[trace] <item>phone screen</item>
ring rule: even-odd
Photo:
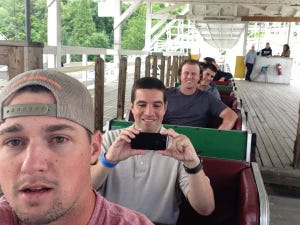
[[[136,149],[155,150],[165,150],[167,146],[167,135],[163,135],[159,133],[145,133],[141,132],[133,139],[131,141],[131,145],[132,149]]]

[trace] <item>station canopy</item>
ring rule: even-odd
[[[246,24],[250,21],[257,22],[300,22],[300,4],[299,0],[219,0],[148,0],[144,1],[138,0],[131,1],[133,4],[138,2],[151,3],[166,3],[173,9],[184,6],[188,9],[185,12],[177,15],[172,15],[174,19],[185,19],[194,21],[196,27],[203,38],[207,43],[216,48],[225,48],[229,49],[234,47],[240,38],[245,29]],[[151,18],[159,18],[159,11],[157,15],[153,14]]]

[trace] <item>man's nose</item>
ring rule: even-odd
[[[41,172],[46,170],[48,166],[47,163],[49,159],[48,158],[46,151],[44,151],[44,147],[41,144],[33,142],[30,142],[26,148],[24,155],[23,162],[22,161],[21,171],[25,173],[29,173],[30,174],[36,172]]]
[[[151,105],[147,105],[146,109],[145,110],[145,114],[150,115],[152,115],[154,112],[154,107]]]

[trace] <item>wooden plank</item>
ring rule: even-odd
[[[291,168],[293,145],[293,140],[295,140],[296,129],[294,120],[299,116],[295,114],[298,107],[300,94],[300,88],[295,88],[288,85],[274,84],[267,84],[255,82],[236,81],[238,88],[238,93],[243,102],[243,106],[247,106],[248,118],[248,128],[253,132],[257,133],[257,154],[259,159],[258,162],[264,167],[270,167],[270,160],[272,160],[273,167],[278,168]]]
[[[287,186],[294,187],[296,187],[299,191],[300,185],[300,175],[299,170],[289,169],[276,168],[272,168],[262,167],[264,168],[259,168],[261,169],[261,173],[264,181],[264,183],[275,184],[281,185],[283,184]]]
[[[152,77],[158,78],[157,77],[157,60],[158,62],[157,56],[153,56],[152,65]]]
[[[43,67],[43,48],[39,47],[24,47],[24,63],[25,63],[24,67],[24,71],[29,70],[38,69],[42,69]]]
[[[241,21],[257,21],[274,22],[300,22],[300,17],[288,17],[272,16],[274,17],[268,16],[242,16],[241,19]]]
[[[1,46],[0,44],[0,65],[8,65],[8,48],[10,47],[6,46]]]
[[[11,47],[9,48],[8,57],[8,71],[9,79],[13,78],[15,76],[20,73],[24,72],[24,48],[22,47]]]
[[[119,119],[123,119],[124,117],[125,94],[126,88],[127,67],[127,59],[126,57],[122,57],[120,60],[119,79],[118,87],[118,91],[117,110],[117,118]]]
[[[105,73],[104,69],[105,65],[104,60],[101,58],[97,58],[95,65],[95,95],[94,99],[95,111],[95,129],[100,131],[103,132],[103,128],[104,124],[103,125],[104,109],[103,107],[104,103],[104,79]]]
[[[167,64],[166,79],[166,87],[170,87],[172,85],[170,84],[171,82],[170,83],[171,77],[171,57],[169,56],[167,60]]]
[[[296,168],[300,168],[300,115],[299,117],[298,126],[296,139],[295,142],[294,151],[294,155],[293,166]],[[299,108],[299,116],[300,114],[300,106]]]
[[[5,54],[0,53],[0,65],[8,65],[8,56],[9,55]],[[0,51],[1,53],[1,49],[0,47]]]
[[[265,130],[268,134],[268,136],[272,144],[274,152],[273,151],[273,156],[274,158],[276,154],[277,155],[279,160],[282,162],[283,167],[286,167],[283,165],[287,165],[291,164],[291,162],[292,158],[289,158],[285,152],[285,148],[282,147],[285,146],[282,142],[283,138],[280,138],[280,135],[276,135],[276,129],[275,124],[274,124],[270,122],[274,120],[274,114],[275,110],[272,103],[273,103],[269,96],[264,96],[269,100],[267,101],[258,101],[258,106],[260,111],[261,110],[263,115],[265,118],[265,122],[263,126]],[[282,129],[282,128],[278,126],[277,128]],[[279,125],[279,123],[276,124]],[[278,140],[280,139],[281,141]]]
[[[135,67],[134,76],[134,80],[136,80],[140,78],[141,76],[141,57],[137,57],[135,60]]]
[[[40,42],[36,42],[20,41],[3,40],[0,40],[0,46],[7,46],[24,47],[36,47],[43,48],[44,46],[44,44]]]
[[[160,79],[166,86],[165,77],[165,65],[166,57],[164,56],[161,57],[160,72]]]
[[[145,62],[145,77],[150,77],[150,72],[151,64],[150,60],[151,62],[151,56],[150,55],[146,57]]]

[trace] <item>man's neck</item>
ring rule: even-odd
[[[197,88],[198,87],[194,88],[196,87],[190,88],[183,88],[181,85],[180,89],[181,93],[185,95],[192,95],[196,92]]]

